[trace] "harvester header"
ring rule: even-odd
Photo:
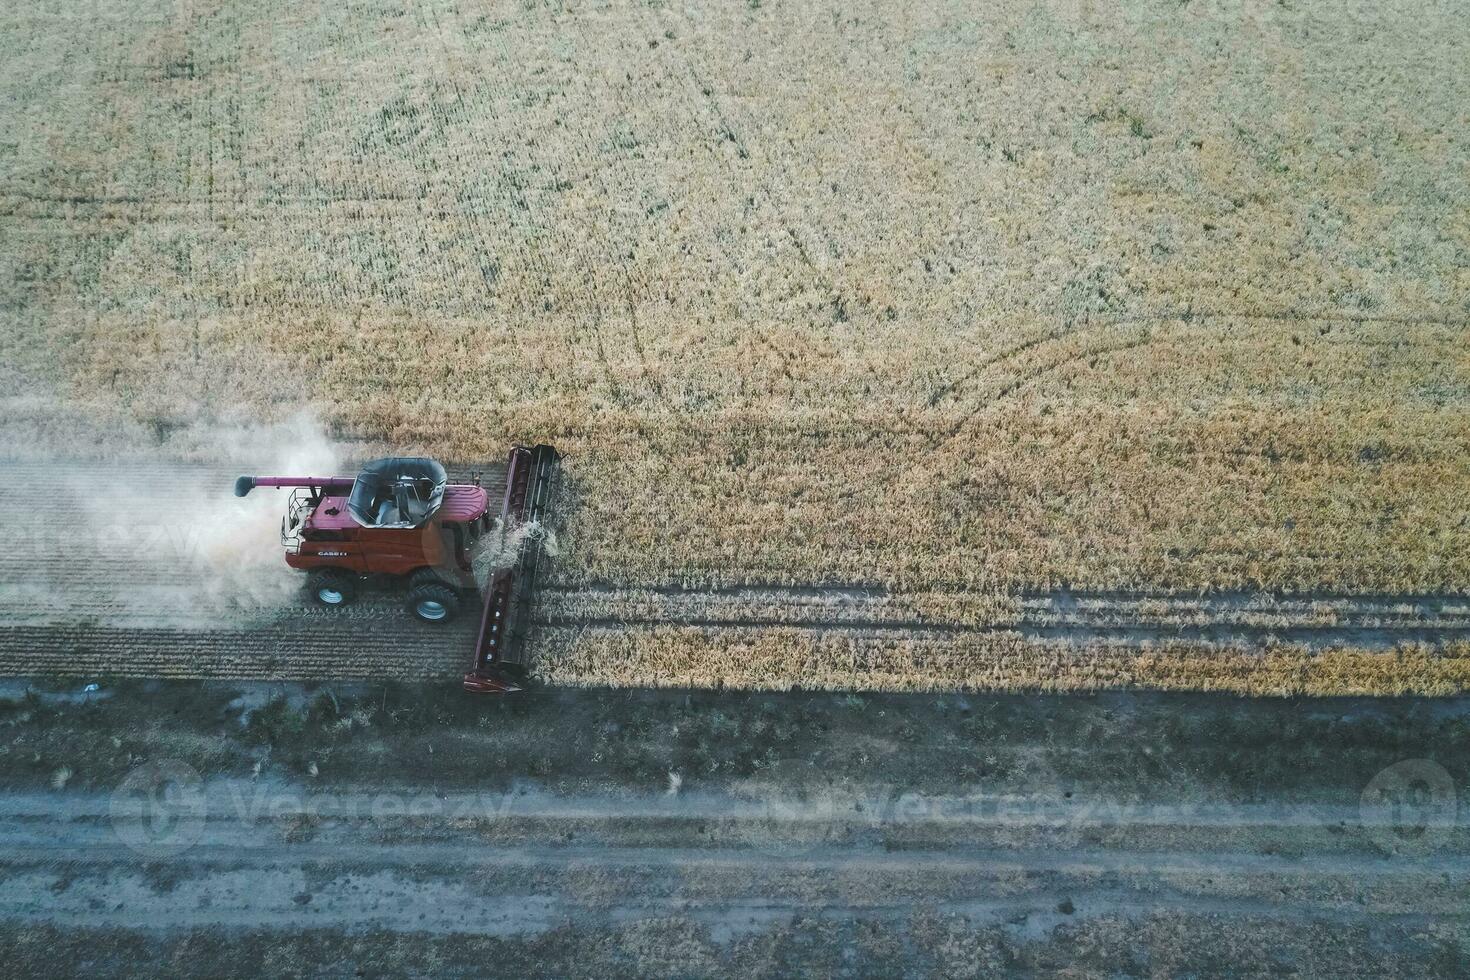
[[[512,567],[493,572],[484,588],[485,597],[471,668],[463,677],[463,688],[472,693],[505,693],[519,689],[528,665],[525,636],[530,620],[530,608],[543,549],[544,534],[535,534],[523,539]],[[538,445],[533,448],[516,447],[509,453],[505,496],[502,505],[502,527],[508,531],[514,527],[542,523],[550,503],[560,456],[550,445]]]

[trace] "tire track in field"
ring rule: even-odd
[[[960,377],[937,388],[928,398],[927,407],[933,408],[992,369],[1001,368],[1036,349],[1110,327],[1135,327],[1142,333],[1113,342],[1104,342],[1072,352],[1064,352],[1027,374],[1005,381],[989,398],[973,393],[974,404],[946,429],[938,431],[905,418],[899,420],[909,433],[925,439],[932,450],[948,446],[981,414],[1042,377],[1082,359],[1110,355],[1148,345],[1155,340],[1153,327],[1170,323],[1191,324],[1235,320],[1290,323],[1327,322],[1359,326],[1378,324],[1432,326],[1460,329],[1470,328],[1470,320],[1440,315],[1412,316],[1371,316],[1307,312],[1295,310],[1234,312],[1187,308],[1177,311],[1090,313],[1067,321],[1057,328],[1019,342],[978,361]],[[1359,337],[1352,342],[1368,343]]]
[[[992,608],[963,618],[923,614],[921,605],[901,595],[869,587],[748,587],[720,590],[543,589],[539,604],[538,625],[606,630],[671,626],[713,631],[793,629],[897,638],[939,638],[969,634],[1008,633],[1031,639],[1085,645],[1142,645],[1171,641],[1190,641],[1219,646],[1258,646],[1274,642],[1298,643],[1317,650],[1344,646],[1385,651],[1404,644],[1440,645],[1470,638],[1470,596],[1321,595],[1300,597],[1239,593],[1195,597],[1160,594],[1068,591],[1004,594],[988,597]],[[960,602],[973,596],[951,595]]]
[[[655,402],[669,412],[675,426],[687,436],[695,436],[695,431],[686,411],[671,398],[660,375],[650,365],[638,320],[638,286],[635,280],[632,252],[627,246],[641,244],[641,235],[635,234],[613,235],[615,246],[606,264],[616,269],[628,324],[628,334],[638,365],[638,377],[653,393]],[[636,186],[638,173],[627,166],[625,153],[608,154],[605,166],[590,167],[585,179],[598,183],[610,207],[606,218],[611,231],[623,209],[616,206],[620,189]],[[594,329],[598,360],[620,406],[631,413],[648,400],[631,398],[615,380],[602,330],[610,318],[598,296],[594,294]],[[672,473],[675,450],[664,447],[665,433],[661,427],[647,425],[636,418],[633,422],[645,446],[666,472]],[[622,120],[627,99],[623,96],[624,82],[605,72],[601,77],[603,87],[618,104],[618,118]],[[603,263],[584,262],[586,275],[593,278],[602,272]],[[592,100],[596,95],[592,82],[584,79],[582,99]],[[583,22],[581,40],[590,47],[596,46]],[[643,282],[642,295],[649,296],[648,284]],[[616,181],[612,171],[617,168]]]
[[[1470,625],[1443,628],[1344,628],[1313,626],[1264,627],[1216,625],[1207,626],[1105,625],[1074,623],[1051,625],[1032,624],[974,625],[935,623],[918,620],[856,620],[833,622],[794,622],[780,618],[718,619],[611,618],[591,620],[551,617],[537,620],[537,626],[578,627],[587,630],[623,630],[664,626],[682,627],[711,632],[744,632],[779,629],[851,635],[879,640],[939,639],[978,635],[1008,634],[1039,641],[1058,641],[1080,646],[1142,646],[1178,641],[1206,643],[1214,647],[1257,647],[1279,642],[1303,645],[1313,649],[1330,649],[1349,646],[1387,652],[1403,645],[1437,645],[1470,638]]]

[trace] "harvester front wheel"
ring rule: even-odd
[[[423,585],[446,585],[448,580],[436,569],[431,567],[419,568],[411,573],[408,580],[409,588],[413,589]]]
[[[357,581],[355,576],[339,569],[316,569],[309,573],[306,585],[306,590],[318,604],[328,607],[339,607],[351,604],[357,598]]]
[[[407,604],[410,612],[423,621],[433,623],[445,622],[454,618],[460,608],[460,597],[452,588],[441,584],[425,583],[414,587],[409,591]]]

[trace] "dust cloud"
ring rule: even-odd
[[[0,493],[0,532],[23,544],[0,561],[0,622],[92,621],[140,626],[196,627],[231,624],[299,601],[300,575],[285,564],[279,529],[290,491],[259,488],[243,499],[232,494],[236,474],[326,476],[343,474],[342,453],[311,414],[303,412],[276,424],[198,425],[171,433],[166,446],[147,451],[129,451],[99,463],[46,457],[39,447],[10,446],[3,467],[10,475]]]

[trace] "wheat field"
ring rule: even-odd
[[[111,451],[121,438],[166,454],[200,423],[279,418],[310,404],[344,443],[464,461],[497,457],[513,441],[551,441],[566,453],[567,492],[555,583],[566,588],[880,587],[933,622],[1001,626],[1015,597],[1066,589],[1139,596],[1465,597],[1470,584],[1470,22],[1454,4],[1284,3],[579,3],[52,0],[0,10],[0,307],[5,335],[5,434],[77,453]],[[546,676],[565,682],[899,687],[1131,685],[1329,692],[1465,690],[1464,645],[1410,645],[1393,654],[1305,645],[1071,645],[952,635],[868,644],[782,628],[752,636],[661,626],[621,631],[547,630]]]

